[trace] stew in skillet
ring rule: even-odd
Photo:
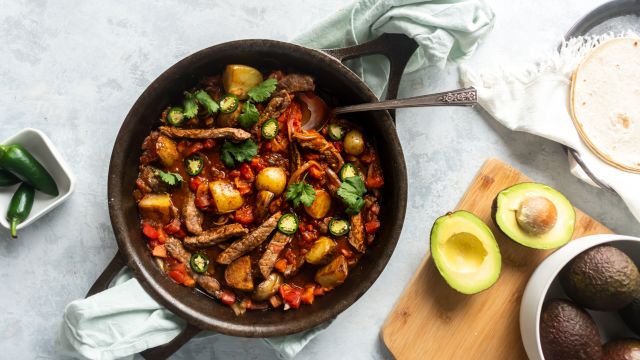
[[[247,310],[296,309],[303,304],[312,304],[316,296],[322,296],[344,282],[350,270],[372,243],[379,227],[380,193],[384,179],[373,143],[354,125],[333,117],[325,102],[315,92],[314,79],[307,75],[274,71],[265,76],[255,68],[242,65],[228,65],[222,74],[202,79],[196,88],[185,91],[182,103],[165,109],[160,116],[160,125],[145,138],[134,196],[139,207],[141,226],[151,252],[164,272],[176,283],[190,287],[196,287],[229,306],[239,315]],[[319,131],[303,129],[303,124],[320,123],[327,122]]]

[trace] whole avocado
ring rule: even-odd
[[[595,360],[602,359],[602,348],[599,333],[595,322],[587,312],[568,300],[560,299],[553,299],[548,301],[543,305],[540,322],[540,336],[543,355],[546,360]]]
[[[619,315],[628,327],[638,335],[640,335],[640,294],[637,294],[634,298],[631,303],[619,311]]]
[[[640,360],[640,340],[636,339],[621,339],[610,341],[603,346],[603,360]]]
[[[590,309],[606,311],[618,310],[629,304],[640,290],[640,274],[634,262],[622,251],[614,247],[606,245],[602,245],[587,250],[572,259],[563,269],[560,274],[560,282],[567,295],[579,305]]]

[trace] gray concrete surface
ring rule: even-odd
[[[117,250],[107,211],[106,182],[109,154],[121,122],[137,97],[154,78],[176,61],[197,50],[221,42],[244,38],[290,39],[345,3],[337,0],[317,2],[279,1],[274,6],[258,0],[240,1],[166,0],[152,1],[94,1],[68,0],[56,2],[44,0],[23,1],[3,0],[0,7],[0,41],[3,49],[0,64],[0,140],[25,127],[35,127],[49,134],[78,177],[78,189],[68,202],[23,231],[19,241],[11,241],[6,230],[0,233],[0,359],[59,359],[53,345],[64,305],[83,295]],[[453,208],[484,159],[493,156],[506,160],[535,179],[557,187],[579,207],[619,233],[640,235],[640,226],[616,195],[589,186],[570,176],[561,146],[532,135],[510,132],[485,115],[472,109],[441,108],[398,110],[398,131],[403,144],[410,178],[410,198],[404,231],[390,263],[371,289],[300,353],[298,359],[332,358],[375,359],[391,357],[379,339],[379,328],[428,248],[428,230],[435,217]],[[541,1],[529,2],[496,0],[497,25],[469,63],[480,65],[517,63],[532,59],[553,49],[564,32],[582,15],[603,1],[595,0]],[[175,359],[208,358],[270,359],[274,357],[260,341],[225,337],[192,341],[175,355]],[[416,80],[404,81],[403,97],[458,87],[457,68],[452,65],[441,71],[429,68]]]

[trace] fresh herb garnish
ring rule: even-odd
[[[247,92],[248,96],[254,101],[258,103],[262,102],[268,99],[276,88],[277,80],[273,78],[269,78]]]
[[[285,196],[286,200],[292,201],[294,207],[298,207],[301,203],[307,206],[311,206],[315,199],[316,193],[314,188],[309,184],[305,182],[306,174],[305,175],[300,182],[294,183],[288,186]]]
[[[367,192],[364,182],[360,176],[353,176],[345,179],[336,193],[342,200],[346,207],[346,212],[351,215],[358,214],[364,205],[363,195]]]
[[[230,168],[234,168],[236,165],[236,163],[249,162],[257,153],[258,147],[256,143],[249,139],[237,144],[231,143],[233,142],[226,141],[221,148],[221,153],[220,158],[224,165]]]
[[[183,103],[184,112],[183,113],[184,117],[191,119],[197,116],[198,110],[198,106],[195,98],[194,95],[189,92],[184,92],[185,97]]]
[[[212,99],[206,91],[202,90],[197,90],[194,95],[198,102],[202,105],[203,105],[210,115],[217,113],[219,109],[219,105]]]
[[[165,172],[160,170],[156,170],[155,174],[164,182],[169,185],[172,186],[180,185],[183,181],[183,179],[180,174],[169,172]]]
[[[243,105],[241,114],[238,117],[238,122],[241,127],[247,129],[251,127],[258,122],[260,115],[255,105],[252,102],[248,101]]]

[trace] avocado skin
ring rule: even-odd
[[[640,359],[640,340],[636,339],[620,339],[610,341],[603,346],[603,360],[636,360]]]
[[[566,294],[579,305],[590,309],[606,311],[618,310],[629,304],[640,290],[640,274],[635,264],[625,253],[614,247],[606,245],[602,245],[587,250],[580,254],[570,261],[560,273],[560,282]]]
[[[619,311],[619,314],[627,326],[638,335],[640,335],[640,294],[637,294],[634,298],[631,303]]]
[[[546,360],[595,360],[602,359],[603,352],[600,338],[596,324],[588,313],[571,302],[563,299],[553,299],[548,301],[543,305],[540,322],[540,336],[543,355]]]

